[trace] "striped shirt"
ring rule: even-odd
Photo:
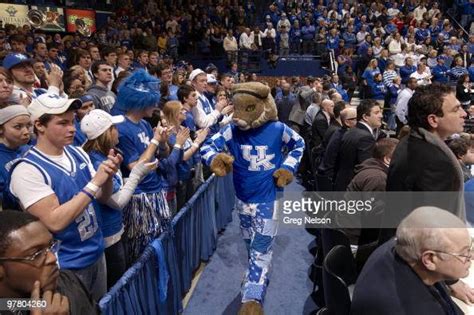
[[[383,74],[383,81],[384,85],[388,88],[393,85],[393,79],[398,76],[398,73],[394,70],[386,70]]]

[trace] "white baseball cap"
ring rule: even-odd
[[[82,118],[81,123],[81,130],[86,136],[90,140],[96,139],[112,126],[112,125],[121,123],[125,121],[125,117],[121,115],[117,116],[113,116],[106,112],[102,110],[98,109],[94,109]]]
[[[189,80],[192,81],[199,75],[202,74],[207,74],[204,71],[198,68],[196,69],[195,69],[191,72],[189,76]]]
[[[218,82],[219,81],[217,81],[215,76],[211,74],[207,74],[207,83],[212,84],[214,84]]]
[[[82,106],[82,102],[78,99],[70,99],[61,97],[56,94],[46,93],[41,95],[34,99],[28,107],[29,112],[33,121],[45,114],[61,114],[65,113],[68,109],[72,108],[73,110],[77,110]]]

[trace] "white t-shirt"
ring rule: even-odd
[[[35,203],[44,198],[55,193],[50,186],[45,183],[42,173],[34,166],[28,163],[20,162],[14,169],[11,176],[10,190],[14,196],[18,198],[23,209],[26,209]],[[62,166],[67,170],[72,170],[72,166],[70,161],[64,152],[59,156],[52,156],[41,152],[41,153],[52,161]],[[93,178],[96,172],[87,154],[79,147],[75,147],[79,150],[87,157],[87,162],[89,170]]]
[[[431,75],[426,72],[421,73],[421,74],[416,71],[410,75],[410,78],[415,78],[417,81],[418,86],[422,86],[431,84],[430,76]]]

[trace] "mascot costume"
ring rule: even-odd
[[[208,140],[201,150],[203,160],[217,176],[224,176],[233,170],[233,177],[237,200],[236,205],[240,221],[240,226],[243,238],[247,246],[249,263],[242,286],[242,305],[239,314],[263,314],[263,303],[269,280],[269,273],[272,255],[272,244],[277,232],[276,205],[277,191],[292,181],[294,173],[297,169],[304,150],[304,140],[294,131],[286,125],[277,121],[277,109],[269,87],[261,83],[254,82],[233,85],[233,100],[234,107],[233,124],[226,126]]]

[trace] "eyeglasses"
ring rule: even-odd
[[[430,250],[434,252],[446,254],[457,258],[459,260],[464,264],[471,260],[473,256],[473,242],[471,241],[469,252],[467,255],[455,253],[452,253],[439,250]]]
[[[456,257],[459,260],[464,264],[470,260],[472,259],[473,253],[471,252],[467,255],[452,253],[436,250],[431,250],[431,251],[439,253],[441,253]]]
[[[38,267],[44,264],[47,254],[47,252],[50,252],[54,254],[57,254],[59,250],[61,241],[57,240],[52,240],[48,246],[48,247],[42,249],[29,256],[25,257],[0,257],[0,262],[5,261],[6,261],[28,262],[32,263]]]

